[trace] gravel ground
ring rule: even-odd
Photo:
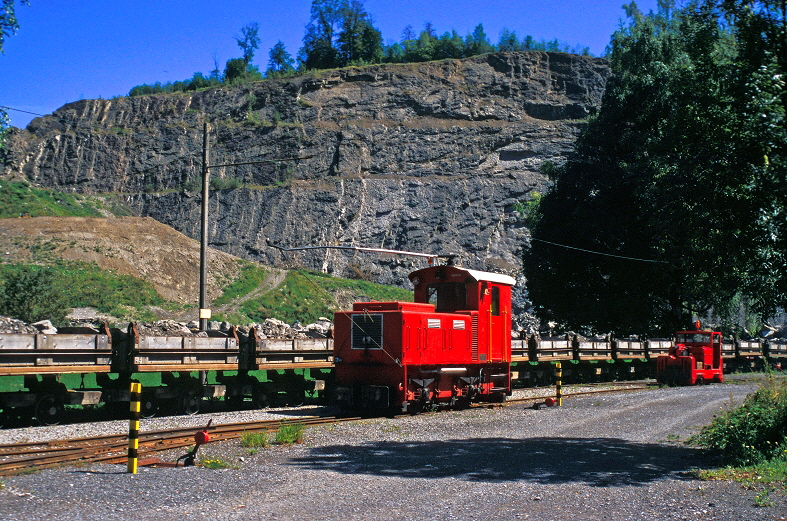
[[[754,384],[727,384],[567,398],[563,407],[535,410],[519,404],[500,409],[479,408],[395,419],[376,419],[344,424],[307,428],[305,444],[288,447],[268,447],[253,455],[236,441],[206,445],[202,456],[227,461],[237,468],[215,470],[197,467],[173,469],[141,468],[138,475],[125,474],[125,466],[95,466],[54,470],[7,478],[0,492],[0,521],[127,519],[148,520],[192,519],[239,520],[488,520],[778,520],[787,518],[787,498],[783,490],[769,493],[773,506],[756,507],[755,497],[762,489],[747,490],[740,483],[699,481],[693,477],[692,468],[712,466],[682,442],[720,410],[741,402]],[[143,421],[143,431],[163,427],[160,423],[204,425],[206,417]],[[211,416],[220,424],[253,414],[271,417],[271,412],[248,412]],[[57,438],[68,426],[46,431]],[[312,413],[307,407],[294,414]],[[84,431],[100,426],[79,426]]]

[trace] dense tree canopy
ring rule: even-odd
[[[672,1],[660,0],[658,13],[642,14],[633,3],[625,7],[629,22],[613,35],[608,54],[613,71],[599,114],[589,123],[576,144],[576,156],[550,172],[554,185],[540,201],[538,220],[524,260],[530,295],[540,317],[577,330],[624,333],[666,333],[687,325],[690,317],[710,311],[731,321],[740,304],[764,319],[773,314],[775,307],[787,305],[787,214],[787,189],[784,70],[785,0],[774,2],[696,0],[677,10]]]

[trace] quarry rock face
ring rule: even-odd
[[[557,53],[522,52],[488,54],[467,59],[322,71],[296,77],[193,92],[73,102],[13,133],[2,177],[23,178],[36,185],[68,192],[119,194],[136,215],[148,216],[199,239],[203,122],[209,122],[209,165],[245,164],[210,168],[215,188],[210,195],[210,246],[246,258],[283,267],[302,267],[409,287],[406,277],[411,268],[424,266],[421,260],[334,250],[312,250],[286,253],[268,246],[266,240],[281,246],[350,245],[436,253],[454,253],[465,267],[516,274],[520,266],[518,251],[526,239],[525,210],[535,191],[543,194],[549,182],[539,169],[545,161],[560,163],[568,155],[584,120],[599,107],[610,70],[604,60]]]

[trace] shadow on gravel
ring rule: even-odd
[[[580,483],[600,487],[630,485],[643,485],[667,477],[675,479],[691,479],[687,471],[698,464],[699,451],[688,447],[637,443],[611,438],[576,439],[572,438],[537,438],[524,440],[501,438],[482,440],[450,440],[443,442],[380,442],[359,446],[339,445],[312,449],[310,456],[293,459],[291,465],[351,474],[369,474],[394,477],[441,478],[451,477],[480,482],[524,481],[545,484]]]

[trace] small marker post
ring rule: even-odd
[[[141,409],[140,404],[142,388],[141,383],[130,383],[130,404],[129,408],[130,412],[129,431],[128,460],[127,473],[137,474],[138,462],[139,430],[140,413]]]
[[[556,362],[556,370],[555,374],[556,382],[556,403],[558,406],[562,406],[562,366],[561,362]]]

